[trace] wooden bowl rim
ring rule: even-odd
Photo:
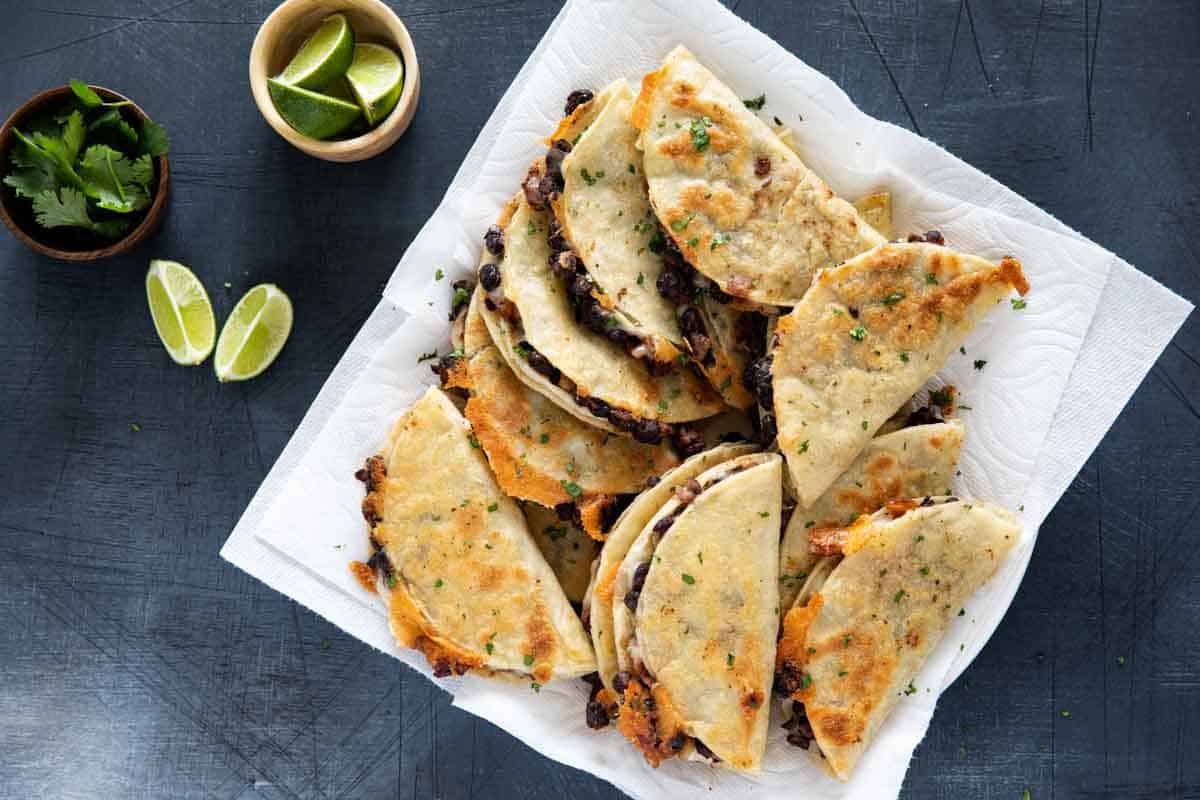
[[[0,218],[16,238],[35,251],[59,260],[78,262],[97,260],[127,252],[149,236],[154,229],[165,206],[169,187],[169,160],[166,154],[156,157],[159,177],[156,186],[154,200],[139,224],[122,238],[104,247],[85,250],[64,249],[45,244],[19,224],[9,211],[9,202],[26,202],[6,187],[0,188]],[[12,131],[20,122],[46,105],[64,99],[73,94],[69,86],[60,86],[45,90],[33,96],[11,114],[0,129],[0,155],[7,156],[15,138]],[[140,119],[150,119],[144,110],[128,97],[114,90],[94,84],[88,86],[109,101],[126,101],[131,104],[127,107]],[[5,163],[0,164],[0,173],[8,173],[7,158],[3,158]]]
[[[284,0],[265,20],[257,33],[251,49],[249,64],[249,78],[254,99],[261,115],[278,134],[298,149],[317,158],[338,162],[354,162],[370,158],[388,149],[408,129],[418,104],[420,85],[420,69],[414,45],[406,27],[397,14],[381,0]],[[268,83],[271,56],[292,22],[297,18],[318,11],[326,15],[346,11],[358,12],[371,17],[383,26],[403,59],[405,73],[403,90],[396,106],[382,122],[368,132],[354,138],[330,141],[317,140],[304,136],[291,127],[278,112],[270,98]]]

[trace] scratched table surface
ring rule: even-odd
[[[423,94],[412,129],[390,152],[365,164],[338,166],[311,159],[286,145],[258,116],[246,82],[247,51],[270,0],[2,0],[0,113],[70,76],[111,86],[133,97],[171,132],[173,185],[169,216],[157,237],[128,257],[77,267],[48,262],[0,234],[0,794],[4,798],[583,798],[620,796],[609,784],[539,756],[499,728],[454,709],[443,691],[219,559],[218,550],[349,341],[379,299],[382,285],[442,193],[493,107],[559,8],[552,1],[419,0],[397,3],[421,55]],[[1046,523],[1021,591],[990,644],[942,700],[905,781],[906,798],[1147,798],[1200,798],[1200,321],[1193,317],[1172,343]],[[1193,300],[1200,298],[1200,5],[1193,0],[831,0],[740,0],[735,11],[835,80],[868,112],[928,136]],[[142,286],[148,257],[182,259],[206,281],[221,319],[244,290],[262,280],[281,284],[295,302],[296,324],[286,351],[266,375],[244,385],[218,385],[210,369],[173,366],[151,330]]]

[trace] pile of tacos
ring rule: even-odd
[[[1022,534],[1014,514],[984,500],[954,496],[954,475],[967,427],[955,414],[953,388],[941,387],[918,405],[930,381],[977,323],[1003,299],[1030,289],[1016,258],[991,261],[950,249],[937,231],[892,240],[889,196],[843,200],[800,159],[785,130],[767,124],[686,49],[678,47],[635,88],[623,78],[601,89],[573,91],[557,128],[482,242],[476,277],[451,321],[453,351],[435,364],[441,382],[404,413],[360,473],[372,556],[351,565],[366,589],[383,596],[398,644],[424,652],[438,677],[467,672],[536,683],[582,677],[591,687],[582,716],[590,727],[616,729],[655,766],[673,757],[751,773],[761,769],[771,719],[836,778],[845,781],[966,600],[993,575]]]

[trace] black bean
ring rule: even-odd
[[[936,406],[927,406],[918,409],[910,414],[906,419],[905,426],[910,427],[921,425],[940,423],[944,421],[940,408]]]
[[[697,751],[700,755],[714,762],[719,762],[722,760],[714,754],[700,739],[694,739],[694,744]]]
[[[535,170],[531,170],[523,182],[522,187],[527,203],[533,208],[537,210],[545,210],[547,199],[547,193],[542,190],[542,186],[543,176]]]
[[[773,409],[773,389],[771,371],[773,360],[773,355],[767,355],[747,363],[742,376],[744,385],[755,394],[759,404],[763,408],[769,410]]]
[[[925,233],[925,240],[929,243],[944,246],[945,244],[945,240],[941,232],[937,230],[930,230]]]
[[[687,740],[687,735],[681,732],[677,732],[668,742],[668,746],[672,751],[677,753],[682,750]]]
[[[557,253],[566,250],[570,248],[563,235],[561,226],[557,219],[553,219],[550,224],[547,241],[552,250]]]
[[[777,424],[773,413],[764,412],[760,416],[757,422],[758,439],[761,444],[766,445],[770,444],[777,436]]]
[[[685,458],[697,454],[703,450],[705,445],[703,437],[696,429],[686,426],[677,426],[674,441],[675,447],[679,454]]]
[[[630,673],[626,671],[619,671],[614,675],[612,684],[614,691],[621,695],[623,695],[632,677]]]
[[[673,524],[674,520],[673,516],[668,515],[659,519],[653,527],[653,532],[660,534],[665,533]]]
[[[602,729],[608,726],[610,720],[607,708],[602,704],[596,700],[592,700],[587,703],[585,716],[586,722],[589,728],[596,730]]]
[[[610,411],[609,405],[603,401],[597,398],[589,397],[587,399],[586,406],[589,412],[593,415],[602,418],[607,418]]]
[[[662,441],[663,433],[661,427],[658,422],[651,420],[640,420],[637,426],[633,433],[635,439],[639,442],[645,444],[657,444]]]
[[[500,257],[504,252],[504,234],[502,229],[496,225],[490,226],[485,234],[484,241],[485,247],[491,254]]]
[[[685,336],[690,333],[703,333],[705,329],[703,320],[699,312],[695,307],[689,306],[684,310],[680,316],[680,325],[681,331]]]
[[[578,274],[572,278],[568,286],[568,292],[575,299],[580,300],[591,297],[593,285],[590,279],[585,275]]]
[[[489,292],[493,291],[499,287],[501,282],[501,274],[498,265],[494,263],[489,263],[481,266],[479,270],[479,279],[480,283],[485,290]]]
[[[567,98],[564,110],[564,116],[568,116],[576,110],[579,106],[592,100],[595,94],[590,90],[582,89],[572,91]]]
[[[661,477],[655,475],[649,476],[646,481],[646,487],[651,488],[658,485],[661,481]]]
[[[622,409],[613,408],[611,411],[609,418],[612,423],[621,430],[627,432],[631,431],[637,426],[638,422],[636,417],[632,413]]]

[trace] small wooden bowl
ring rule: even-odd
[[[370,158],[389,148],[407,129],[416,111],[420,89],[420,72],[415,50],[407,30],[395,13],[382,0],[285,0],[267,18],[256,35],[250,55],[249,76],[255,102],[261,114],[275,131],[295,147],[312,156],[333,162],[353,162]],[[321,141],[304,136],[291,127],[277,111],[270,97],[267,79],[281,72],[303,43],[325,17],[338,12],[346,14],[359,42],[377,42],[399,51],[404,67],[404,86],[396,106],[385,119],[367,133],[349,139]]]
[[[38,253],[63,261],[80,262],[97,260],[128,252],[157,231],[168,200],[170,179],[169,161],[166,155],[155,158],[158,178],[152,205],[143,213],[141,221],[122,239],[109,243],[94,234],[74,229],[44,229],[36,224],[29,198],[18,197],[8,186],[0,187],[0,219],[19,240]],[[38,93],[14,112],[0,129],[0,174],[7,174],[11,167],[10,154],[17,141],[12,129],[40,112],[64,105],[74,95],[70,87],[59,87]],[[148,117],[142,109],[120,93],[92,84],[92,89],[108,102],[127,101],[132,105],[121,107],[121,112],[139,122]]]

